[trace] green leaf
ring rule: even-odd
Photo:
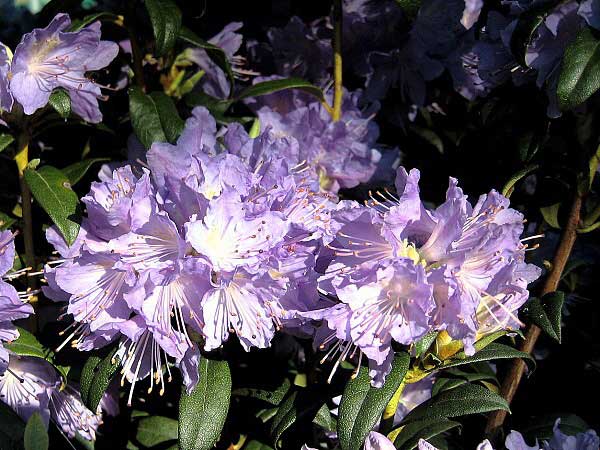
[[[520,15],[510,40],[510,49],[519,64],[526,67],[525,57],[527,50],[535,36],[538,28],[543,22],[555,5],[555,2],[548,2],[532,8]]]
[[[184,122],[180,117],[176,107],[171,97],[167,96],[164,92],[153,92],[149,95],[154,102],[159,115],[159,119],[164,133],[168,141],[172,143],[175,142],[180,135],[184,128]]]
[[[564,111],[571,109],[581,104],[600,88],[600,41],[589,27],[584,26],[579,32],[574,42],[566,48],[563,60],[557,88],[557,93],[559,108]]]
[[[416,134],[437,149],[440,154],[444,154],[444,146],[443,142],[436,132],[430,129],[421,127],[415,125],[411,125],[410,129]]]
[[[261,96],[288,89],[298,89],[314,96],[322,102],[326,101],[322,90],[318,87],[300,78],[287,78],[283,79],[273,80],[256,83],[240,92],[236,97],[236,102],[247,98]]]
[[[540,328],[553,339],[560,343],[561,341],[561,326],[562,308],[564,301],[564,292],[556,291],[544,295],[541,299],[536,297],[530,299],[521,310],[522,312],[529,320]]]
[[[422,439],[429,441],[433,437],[456,427],[461,427],[460,423],[446,419],[430,419],[428,420],[416,421],[403,426],[401,430],[394,440],[394,444],[397,449],[410,450],[417,448],[419,440]]]
[[[412,18],[416,16],[421,5],[421,0],[395,0],[408,16]]]
[[[18,449],[21,450],[23,447],[23,437],[25,428],[25,424],[21,418],[7,405],[0,400],[0,448],[8,450]]]
[[[415,356],[418,358],[428,350],[436,339],[438,332],[434,331],[427,334],[417,341],[414,345]]]
[[[49,447],[49,439],[47,431],[41,416],[39,412],[34,412],[29,419],[26,425],[24,433],[24,450],[47,450]]]
[[[521,429],[522,434],[527,438],[532,441],[536,439],[541,440],[550,440],[553,436],[553,428],[557,418],[561,418],[560,431],[565,434],[570,435],[575,435],[587,431],[590,427],[583,419],[576,415],[572,414],[547,414],[542,416],[531,419],[528,424]]]
[[[317,412],[314,419],[313,418],[313,423],[317,424],[323,428],[327,431],[331,432],[335,431],[337,424],[336,420],[332,415],[327,404],[325,402]]]
[[[308,389],[302,389],[292,393],[281,403],[273,419],[270,432],[275,446],[276,447],[283,433],[293,425],[298,429],[302,430],[309,426],[307,422],[315,422],[315,420],[321,421],[323,417],[316,418],[320,410],[319,406],[323,407],[321,397],[316,390]]]
[[[407,415],[401,423],[406,424],[417,421],[435,419],[442,419],[462,416],[470,414],[483,413],[501,409],[509,411],[508,405],[502,397],[481,386],[473,384],[467,384],[445,391],[421,404]]]
[[[224,71],[228,78],[230,86],[230,91],[233,92],[234,80],[233,72],[228,58],[224,51],[219,47],[202,39],[189,29],[182,25],[179,35],[180,39],[186,42],[201,48],[205,50],[207,54],[215,63],[220,68]]]
[[[36,357],[48,360],[52,358],[52,352],[49,350],[44,348],[34,335],[28,331],[18,326],[19,336],[18,338],[9,343],[4,343],[4,347],[16,354],[20,356],[27,356]]]
[[[139,420],[136,435],[136,440],[145,447],[153,447],[166,442],[178,439],[178,425],[177,421],[171,418],[160,416],[153,416]]]
[[[73,32],[78,31],[87,26],[97,21],[117,22],[121,20],[119,16],[115,14],[107,12],[101,12],[85,16],[83,19],[78,19],[74,20],[68,30],[68,31]]]
[[[69,246],[75,241],[79,232],[79,199],[75,193],[71,188],[70,182],[66,175],[56,168],[51,166],[44,166],[37,170],[26,169],[24,173],[24,177],[34,197],[50,217],[62,234]]]
[[[400,353],[395,356],[391,371],[386,378],[384,385],[380,388],[375,388],[371,386],[367,367],[361,367],[356,377],[348,382],[343,393],[339,408],[338,427],[338,435],[342,450],[360,450],[367,435],[380,419],[386,406],[399,387],[408,370],[410,358],[407,353]]]
[[[5,230],[11,227],[17,220],[4,213],[0,212],[0,230]]]
[[[62,88],[58,88],[53,91],[49,99],[49,103],[62,118],[66,119],[70,116],[71,112],[71,100],[68,93]]]
[[[291,385],[290,381],[286,378],[283,382],[283,384],[273,391],[259,389],[249,388],[243,388],[237,389],[232,392],[232,395],[237,396],[241,396],[254,398],[265,401],[273,405],[279,405],[285,396],[288,392]]]
[[[118,359],[115,355],[117,349],[115,348],[104,357],[93,356],[89,357],[84,366],[81,373],[80,384],[80,391],[83,402],[92,412],[96,410],[101,399],[119,368]]]
[[[453,367],[484,361],[488,361],[500,359],[509,359],[520,358],[524,360],[532,371],[535,367],[535,360],[528,353],[520,351],[510,346],[497,343],[491,343],[481,350],[476,352],[473,356],[468,356],[463,352],[459,353],[452,358],[444,362],[440,368],[443,369]]]
[[[96,163],[102,162],[109,161],[109,158],[95,158],[91,159],[87,159],[77,162],[66,167],[61,170],[66,176],[72,186],[79,182],[90,168],[90,167]]]
[[[7,148],[13,141],[14,143],[14,138],[12,135],[5,133],[0,133],[0,152],[1,152]]]
[[[273,450],[273,448],[267,445],[255,440],[253,440],[249,442],[243,447],[243,450]]]
[[[560,229],[560,225],[558,219],[558,214],[561,203],[560,202],[544,207],[540,208],[540,211],[544,219],[551,227],[555,228]]]
[[[174,46],[177,38],[180,32],[182,17],[181,12],[173,0],[145,0],[146,8],[149,14],[155,38],[157,55],[161,56],[170,51]]]
[[[199,382],[190,394],[183,391],[180,399],[179,410],[179,447],[187,450],[208,450],[212,448],[218,439],[226,419],[230,403],[231,389],[231,374],[227,361],[220,361],[201,358],[199,366]]]
[[[166,142],[167,139],[163,129],[157,105],[151,97],[143,93],[139,87],[130,88],[129,95],[129,105],[131,121],[134,132],[147,150],[154,142]]]

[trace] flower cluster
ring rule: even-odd
[[[123,366],[123,378],[132,382],[131,400],[135,381],[151,375],[151,391],[156,383],[163,393],[165,383],[162,368],[167,357],[179,365],[189,390],[197,383],[198,340],[206,350],[218,349],[234,332],[244,348],[269,346],[276,329],[288,322],[291,327],[301,326],[296,311],[310,308],[317,299],[316,278],[313,268],[321,237],[329,232],[330,195],[313,189],[315,183],[304,174],[302,167],[289,162],[286,157],[299,144],[292,138],[278,138],[269,130],[252,140],[241,126],[231,126],[224,134],[225,148],[217,142],[215,121],[204,108],[195,108],[177,144],[155,143],[147,154],[148,167],[137,177],[128,165],[114,170],[110,179],[93,184],[90,193],[83,198],[88,214],[76,243],[68,249],[54,229],[50,229],[47,236],[66,260],[59,267],[46,269],[48,297],[68,301],[67,311],[75,320],[65,341],[82,350],[97,348],[116,340],[120,341],[116,357]]]
[[[100,22],[96,22],[77,31],[68,31],[71,24],[69,16],[65,14],[58,14],[46,28],[36,29],[24,35],[13,56],[8,47],[0,43],[0,110],[11,111],[15,100],[22,106],[25,114],[30,115],[47,104],[53,89],[62,88],[70,95],[72,111],[88,122],[99,123],[102,119],[97,100],[103,98],[100,85],[90,78],[86,76],[87,72],[95,71],[106,67],[117,55],[119,48],[115,42],[100,40]]]
[[[379,135],[378,126],[372,120],[380,105],[375,103],[361,108],[361,92],[344,92],[344,100],[342,106],[342,115],[339,121],[333,121],[331,115],[317,99],[300,91],[285,91],[247,100],[248,105],[255,112],[262,123],[270,127],[276,136],[291,136],[298,141],[299,146],[293,149],[293,154],[287,155],[288,160],[301,164],[317,178],[322,189],[335,193],[341,188],[351,188],[370,180],[376,170],[382,154],[376,148],[376,142]],[[255,82],[266,81],[258,77]]]
[[[524,220],[520,213],[508,207],[508,200],[495,191],[481,196],[475,205],[471,205],[455,180],[451,178],[445,202],[435,209],[427,209],[420,198],[418,185],[420,174],[415,168],[408,173],[400,167],[396,182],[397,196],[389,191],[379,192],[364,206],[351,202],[344,202],[331,214],[336,231],[335,237],[320,253],[318,267],[322,274],[319,280],[320,292],[337,299],[338,303],[330,307],[307,313],[308,317],[324,319],[326,324],[317,337],[317,344],[343,359],[359,350],[369,358],[374,385],[381,385],[391,366],[393,341],[409,346],[433,330],[445,330],[453,339],[462,340],[468,353],[474,353],[473,343],[482,335],[503,329],[515,329],[521,326],[515,311],[528,299],[527,285],[539,276],[540,269],[524,262],[527,245],[520,240]]]

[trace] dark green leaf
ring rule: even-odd
[[[139,87],[130,88],[129,95],[129,106],[132,125],[135,134],[147,150],[155,142],[166,142],[167,139],[163,129],[157,105],[151,97],[143,93]]]
[[[415,17],[421,5],[421,0],[395,0],[409,17]]]
[[[149,14],[153,29],[156,45],[156,51],[159,56],[162,56],[173,48],[180,31],[182,19],[181,11],[173,0],[145,0],[145,4]]]
[[[68,245],[71,245],[77,237],[80,228],[79,221],[79,199],[75,193],[71,188],[70,182],[64,173],[52,166],[45,166],[35,170],[29,169],[25,170],[24,177],[34,197],[50,217],[62,234]]]
[[[12,135],[4,133],[0,133],[0,152],[1,152],[7,148],[13,141],[14,143],[14,138]]]
[[[108,161],[108,158],[96,158],[92,159],[88,159],[77,162],[66,167],[61,170],[66,176],[72,186],[79,182],[86,173],[90,168],[90,167],[96,163]]]
[[[434,331],[427,334],[417,341],[414,345],[415,356],[418,358],[428,350],[436,339],[438,332]]]
[[[291,385],[289,380],[287,378],[283,381],[282,385],[273,391],[259,389],[249,388],[245,388],[237,389],[232,392],[232,395],[237,396],[251,397],[265,401],[273,405],[279,405],[285,396],[288,392]]]
[[[336,428],[337,424],[335,419],[332,415],[327,404],[325,402],[317,412],[312,422],[322,427],[327,431],[333,432]]]
[[[277,412],[274,416],[270,431],[276,448],[280,439],[284,432],[294,425],[297,429],[302,430],[309,426],[310,422],[320,421],[324,418],[321,416],[317,419],[319,411],[319,406],[323,407],[321,397],[317,391],[309,389],[302,389],[299,391],[294,392],[285,399],[280,405]],[[284,444],[281,448],[287,448]]]
[[[154,102],[159,115],[160,122],[164,133],[169,142],[175,142],[183,130],[184,126],[184,122],[180,117],[176,107],[171,97],[167,96],[164,92],[153,92],[149,95]]]
[[[579,32],[575,41],[566,48],[563,60],[557,88],[558,103],[561,110],[569,110],[581,104],[600,88],[600,41],[591,29],[584,26]]]
[[[559,417],[561,419],[560,426],[561,432],[568,435],[575,435],[589,430],[589,425],[581,418],[573,414],[548,414],[543,416],[531,419],[521,430],[523,435],[529,440],[534,441],[535,439],[542,440],[548,440],[552,438],[553,434],[553,428],[556,421]]]
[[[49,447],[49,439],[47,431],[41,416],[39,412],[34,412],[29,419],[26,425],[24,433],[24,450],[47,450]]]
[[[528,48],[536,34],[538,27],[542,24],[554,5],[554,2],[548,2],[532,8],[520,15],[510,40],[510,48],[518,63],[523,66],[527,66],[525,56]]]
[[[71,113],[71,100],[68,93],[62,88],[58,88],[53,91],[49,99],[49,103],[60,116],[65,119],[69,117]]]
[[[417,448],[419,439],[423,439],[429,441],[432,437],[436,436],[453,428],[460,426],[460,423],[446,419],[432,419],[430,420],[415,421],[404,426],[394,441],[394,443],[397,449],[410,450]]]
[[[207,54],[215,63],[218,67],[222,69],[227,76],[230,84],[230,89],[233,93],[234,79],[233,71],[227,56],[221,48],[202,39],[189,29],[182,25],[179,35],[180,39],[188,43],[192,44],[205,50]]]
[[[107,12],[101,12],[89,15],[81,19],[74,20],[68,30],[71,32],[77,31],[97,21],[107,21],[116,22],[120,20],[119,17],[115,14]]]
[[[23,447],[23,439],[25,424],[21,418],[7,405],[0,400],[0,448],[8,450],[21,450]]]
[[[115,356],[116,347],[103,358],[96,356],[91,356],[86,362],[82,370],[80,381],[80,390],[82,399],[85,405],[92,411],[96,410],[101,399],[119,368],[118,357]]]
[[[17,220],[4,213],[0,212],[0,230],[5,230],[11,227]]]
[[[339,407],[338,430],[340,445],[343,450],[360,450],[367,435],[373,428],[379,420],[386,406],[399,387],[408,370],[410,359],[408,353],[400,353],[395,356],[390,374],[386,378],[384,385],[380,388],[375,388],[371,386],[367,367],[361,367],[357,376],[349,381],[345,387]]]
[[[540,328],[553,339],[560,343],[561,341],[561,326],[562,308],[564,301],[564,292],[556,291],[544,295],[541,299],[536,297],[530,299],[522,309],[522,312],[529,320]]]
[[[273,450],[273,448],[267,445],[255,440],[253,440],[249,442],[243,447],[243,450]]]
[[[499,359],[507,359],[520,358],[524,360],[532,371],[535,367],[535,360],[528,353],[520,351],[510,346],[497,343],[491,343],[481,350],[477,351],[474,355],[468,356],[463,352],[458,353],[452,358],[445,361],[440,368],[446,368],[459,366],[476,362],[496,360]]]
[[[481,386],[473,384],[467,384],[445,391],[421,404],[407,415],[401,423],[406,424],[417,421],[433,419],[442,419],[462,416],[470,414],[483,413],[501,409],[509,411],[508,405],[502,397]]]
[[[284,79],[273,80],[256,83],[240,92],[236,97],[237,102],[246,98],[261,96],[288,89],[298,89],[314,96],[319,100],[323,102],[326,101],[322,90],[318,87],[300,78],[286,78]]]
[[[179,403],[179,442],[180,448],[188,450],[208,450],[212,448],[218,439],[226,419],[230,403],[231,389],[231,373],[227,362],[201,358],[199,366],[199,382],[190,394],[183,392]]]
[[[177,440],[178,436],[178,424],[176,420],[167,417],[157,416],[151,416],[153,417],[142,418],[139,422],[136,434],[136,440],[145,447],[152,447],[173,440]]]
[[[51,359],[53,353],[49,350],[44,348],[34,335],[28,331],[18,326],[19,337],[10,343],[4,343],[4,347],[16,354],[20,356],[30,356],[45,359]]]

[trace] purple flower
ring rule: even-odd
[[[535,446],[528,446],[520,432],[512,430],[510,434],[506,437],[505,445],[508,450],[594,450],[598,448],[600,444],[600,439],[595,431],[591,429],[574,435],[566,435],[560,431],[560,418],[556,420],[553,429],[553,435],[551,439],[543,442],[541,447],[536,440]]]
[[[11,56],[12,56],[10,49],[2,43],[0,41],[0,111],[6,111],[10,112],[12,108],[14,100],[10,89],[8,76],[10,69]]]
[[[483,0],[465,0],[465,8],[461,19],[461,23],[466,29],[470,29],[477,21],[479,17],[481,10],[483,7]]]
[[[600,2],[597,0],[585,0],[580,3],[578,14],[584,18],[588,25],[596,29],[600,29]]]
[[[539,88],[545,85],[549,101],[547,112],[549,117],[560,117],[556,94],[556,89],[560,73],[560,65],[566,48],[575,38],[582,25],[582,20],[578,13],[579,4],[573,0],[559,5],[545,18],[544,23],[537,28],[525,55],[525,61],[529,67],[537,70],[537,84]]]
[[[423,439],[419,439],[418,444],[418,450],[439,450],[439,449]],[[487,439],[482,442],[476,447],[476,450],[495,450]]]
[[[392,441],[391,441],[384,435],[375,431],[371,431],[367,436],[366,440],[365,438],[364,450],[393,450],[396,448]]]
[[[48,424],[50,417],[49,403],[52,390],[60,386],[60,380],[54,368],[44,360],[36,357],[23,357],[11,354],[8,370],[0,374],[0,400],[9,406],[26,422],[34,412],[39,412],[46,425]]]
[[[261,122],[268,124],[276,135],[296,138],[299,144],[299,162],[306,166],[305,171],[312,173],[319,181],[322,188],[335,193],[341,188],[350,188],[369,180],[375,171],[380,154],[375,148],[375,143],[379,134],[378,127],[371,119],[379,107],[375,104],[363,110],[359,107],[361,92],[345,93],[342,108],[342,118],[335,123],[321,103],[302,94],[288,91],[261,97],[249,102],[249,106],[255,110]]]
[[[8,369],[4,374],[0,374],[0,399],[7,404],[26,422],[34,412],[39,412],[47,427],[50,419],[71,438],[79,434],[84,438],[91,441],[95,440],[95,434],[102,418],[100,407],[96,414],[85,407],[77,390],[69,384],[62,386],[58,373],[48,362],[40,358],[11,355],[10,362]]]
[[[592,450],[597,449],[600,445],[600,439],[595,431],[591,429],[585,432],[579,433],[574,436],[566,435],[560,431],[560,419],[557,419],[553,428],[553,437],[548,442],[544,442],[543,450]]]
[[[173,361],[182,373],[187,389],[191,390],[198,381],[199,350],[196,341],[202,339],[206,350],[219,348],[234,333],[244,348],[269,346],[275,331],[288,326],[296,333],[306,333],[305,320],[300,313],[313,307],[317,299],[314,266],[320,238],[329,235],[331,196],[315,191],[297,166],[290,167],[284,155],[277,152],[298,145],[293,139],[278,139],[269,130],[253,140],[242,130],[230,126],[223,143],[218,142],[215,121],[204,108],[196,107],[176,145],[155,143],[147,154],[147,166],[137,178],[129,166],[116,169],[101,182],[92,184],[91,192],[84,198],[89,213],[76,243],[68,248],[54,231],[49,231],[48,239],[60,252],[65,261],[55,268],[47,267],[48,293],[58,300],[68,300],[67,311],[75,320],[65,341],[82,350],[90,350],[115,342],[119,345],[114,363],[122,365],[123,381],[130,381],[129,404],[132,400],[136,381],[150,377],[150,392],[156,384],[162,394],[169,377],[161,370],[167,361]]]
[[[118,52],[118,44],[100,40],[100,22],[96,22],[76,32],[66,32],[71,23],[67,14],[58,14],[46,28],[34,30],[23,36],[21,43],[17,46],[10,70],[10,88],[14,97],[23,107],[26,114],[32,114],[47,103],[54,88],[64,88],[69,94],[74,112],[88,122],[99,123],[103,119],[98,106],[98,99],[102,97],[100,86],[86,76],[86,72],[102,69],[114,59]]]
[[[199,83],[199,84],[206,93],[214,97],[224,99],[230,97],[230,85],[227,76],[220,67],[216,65],[208,55],[204,49],[196,48],[191,48],[186,50],[186,57],[205,72]],[[233,22],[227,25],[216,35],[210,38],[208,42],[221,48],[224,52],[231,65],[235,67],[238,62],[242,62],[241,57],[235,56],[242,43],[242,35],[235,32],[243,27],[243,23],[239,22]]]
[[[91,441],[95,441],[97,429],[101,423],[102,416],[91,411],[83,404],[80,394],[74,387],[67,385],[63,389],[57,388],[51,389],[51,392],[48,405],[52,419],[62,430],[70,438],[74,438],[77,434],[81,435],[84,439]]]
[[[390,344],[392,340],[405,345],[411,344],[431,330],[446,330],[452,338],[463,340],[468,353],[474,351],[473,342],[481,336],[498,330],[519,328],[520,323],[515,313],[528,297],[527,285],[540,275],[539,268],[524,263],[525,246],[520,239],[523,228],[523,215],[508,207],[508,200],[494,191],[482,196],[473,207],[455,181],[451,177],[445,203],[434,209],[426,209],[420,198],[418,185],[420,173],[413,169],[409,174],[401,167],[396,176],[396,195],[387,190],[373,194],[366,207],[346,202],[331,213],[331,231],[333,238],[320,252],[317,268],[322,274],[319,283],[320,291],[338,299],[341,303],[323,310],[304,313],[305,317],[325,320],[330,333],[317,333],[317,342],[325,346],[335,341],[344,359],[351,351],[352,346],[358,346],[374,365],[371,372],[374,384],[379,384],[389,368]]]
[[[13,320],[24,318],[33,313],[33,309],[31,305],[23,301],[18,293],[13,286],[1,279],[13,266],[15,254],[14,241],[14,237],[10,231],[2,231],[0,234],[0,375],[5,371],[9,361],[9,353],[2,345],[3,342],[9,342],[19,337],[19,333],[12,323]]]

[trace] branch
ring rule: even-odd
[[[566,226],[563,232],[554,257],[552,268],[543,286],[540,296],[556,291],[576,239],[582,203],[581,193],[577,193],[574,199]],[[506,400],[509,405],[514,397],[526,368],[525,364],[520,358],[513,362],[501,388],[501,394]],[[496,438],[508,413],[504,410],[491,412],[484,433],[492,439]],[[530,324],[527,330],[524,341],[520,348],[521,351],[531,354],[542,330],[535,325]]]
[[[341,114],[343,90],[342,79],[342,31],[343,21],[342,0],[334,0],[333,9],[334,31],[333,40],[334,62],[334,95],[332,113],[332,117],[334,121],[340,120]]]
[[[17,152],[14,159],[17,165],[21,193],[23,225],[23,235],[25,251],[25,264],[35,270],[36,266],[35,253],[33,238],[32,201],[31,193],[24,179],[24,172],[29,162],[29,136],[25,130],[18,137],[18,145]],[[33,288],[35,283],[35,277],[27,277],[29,287]]]

